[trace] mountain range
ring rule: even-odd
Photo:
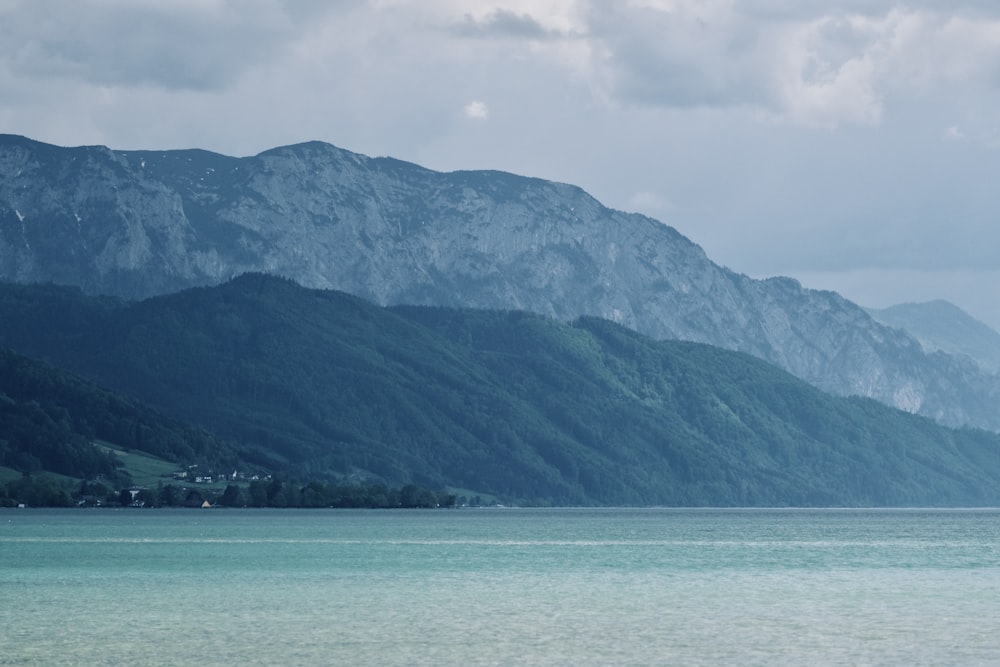
[[[974,430],[953,430],[867,399],[833,397],[752,356],[690,341],[655,341],[609,321],[587,317],[568,323],[526,312],[418,306],[380,307],[339,291],[304,289],[288,279],[249,273],[218,286],[191,289],[134,303],[87,296],[74,287],[0,285],[0,345],[18,352],[0,354],[0,413],[18,418],[0,420],[0,455],[15,466],[57,456],[65,461],[66,440],[72,435],[96,467],[109,465],[84,440],[97,437],[189,465],[207,460],[240,461],[293,479],[372,480],[494,496],[519,503],[572,505],[995,505],[1000,499],[1000,435]],[[12,425],[51,423],[48,428],[9,433]],[[88,380],[63,377],[67,370]]]
[[[831,292],[811,290],[788,278],[756,280],[714,264],[699,247],[671,227],[647,217],[608,209],[577,187],[493,171],[437,172],[391,158],[369,158],[318,141],[278,148],[251,157],[233,158],[200,150],[124,151],[98,147],[62,148],[11,135],[0,135],[0,279],[20,283],[48,282],[78,286],[88,293],[139,299],[196,286],[216,285],[249,270],[284,276],[308,287],[339,289],[381,305],[403,304],[530,311],[569,322],[582,315],[607,319],[658,340],[677,339],[706,343],[752,354],[834,394],[863,396],[952,425],[968,425],[1000,431],[1000,381],[963,357],[925,351],[910,333],[879,323],[863,309]]]
[[[1000,372],[1000,333],[969,315],[953,304],[943,300],[936,300],[924,303],[905,303],[881,309],[867,309],[874,319],[886,325],[905,330],[916,338],[927,353],[940,352],[950,355],[969,358],[981,367],[985,372],[993,374]]]

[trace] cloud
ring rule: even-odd
[[[947,127],[944,134],[946,139],[953,140],[962,140],[966,138],[965,132],[959,127],[955,125]]]
[[[843,124],[872,124],[882,121],[890,98],[918,98],[946,83],[967,91],[994,87],[1000,75],[1000,17],[975,8],[967,9],[968,17],[951,9],[898,7],[891,3],[830,2],[813,3],[713,0],[651,0],[626,3],[591,2],[586,17],[599,86],[610,100],[621,104],[668,108],[749,108],[765,118],[806,126],[833,128]]]
[[[610,98],[626,104],[684,107],[737,105],[755,101],[761,85],[752,64],[759,40],[750,27],[738,25],[734,14],[726,7],[727,3],[710,0],[704,3],[680,2],[671,6],[631,3],[591,3],[587,18],[588,34],[595,60],[594,69]]]
[[[487,106],[483,101],[475,100],[470,102],[463,107],[463,113],[466,118],[477,120],[485,120],[488,116],[490,114]]]
[[[509,10],[497,9],[481,19],[476,18],[469,14],[465,15],[463,22],[454,26],[453,30],[459,35],[469,37],[510,37],[526,39],[543,39],[555,34],[527,13],[519,14]]]
[[[885,40],[893,28],[884,21],[876,21],[858,16],[826,17],[785,31],[779,42],[778,56],[770,62],[772,94],[766,98],[766,109],[778,117],[807,126],[834,127],[842,123],[866,124],[881,121],[884,109],[882,96],[878,88],[880,55],[886,49]]]
[[[671,203],[661,195],[655,192],[647,191],[641,191],[633,194],[628,200],[629,211],[633,211],[643,213],[652,217],[662,217],[665,213],[669,212],[672,207]]]
[[[466,0],[440,0],[432,5],[449,21],[452,33],[465,37],[536,39],[559,38],[579,32],[582,28],[579,9],[580,0],[548,0],[541,2],[534,0],[493,0],[488,3],[471,3]],[[399,3],[413,7],[419,6],[423,12],[430,3],[403,0]]]
[[[229,3],[218,0],[165,2],[113,0],[83,0],[70,6],[42,0],[17,4],[1,16],[0,27],[0,60],[13,74],[37,80],[52,79],[78,80],[101,86],[153,86],[171,89],[205,90],[229,87],[248,69],[275,56],[302,32],[317,9],[306,2],[290,13],[279,0],[251,0],[245,3]]]

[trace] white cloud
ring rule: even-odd
[[[672,205],[667,199],[658,193],[649,191],[640,191],[631,195],[628,200],[629,211],[639,212],[652,217],[661,218],[670,211]]]
[[[948,127],[945,131],[945,138],[952,140],[962,140],[966,138],[966,133],[959,127],[955,125]]]
[[[475,100],[470,102],[463,107],[463,113],[466,118],[478,120],[483,120],[487,118],[489,114],[489,111],[487,106],[483,101]]]
[[[879,53],[883,50],[884,26],[863,17],[849,17],[842,19],[825,18],[803,25],[796,25],[785,33],[771,65],[775,92],[766,103],[768,110],[777,116],[806,126],[835,127],[842,123],[876,123],[882,118],[883,106],[877,87]]]
[[[594,80],[610,101],[654,107],[695,108],[755,108],[764,117],[806,126],[835,127],[844,124],[871,124],[883,121],[889,96],[918,99],[951,84],[960,98],[993,88],[1000,75],[1000,18],[979,11],[965,16],[948,9],[911,9],[888,3],[802,3],[663,0],[623,3],[590,3],[588,34],[594,59]]]
[[[494,0],[490,2],[471,3],[466,0],[446,0],[428,4],[425,0],[404,0],[403,4],[407,4],[415,8],[433,4],[442,17],[461,17],[461,25],[488,33],[516,35],[531,38],[542,37],[543,33],[564,34],[579,31],[582,27],[579,16],[579,0],[548,0],[541,2],[534,0]]]

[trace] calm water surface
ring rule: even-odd
[[[422,511],[168,510],[0,510],[0,665],[341,665],[720,665],[1000,665],[1000,510],[544,510],[494,509]]]

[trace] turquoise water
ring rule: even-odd
[[[718,665],[1000,665],[1000,510],[564,510],[493,509],[421,511],[228,510],[0,510],[0,665],[342,665]]]

